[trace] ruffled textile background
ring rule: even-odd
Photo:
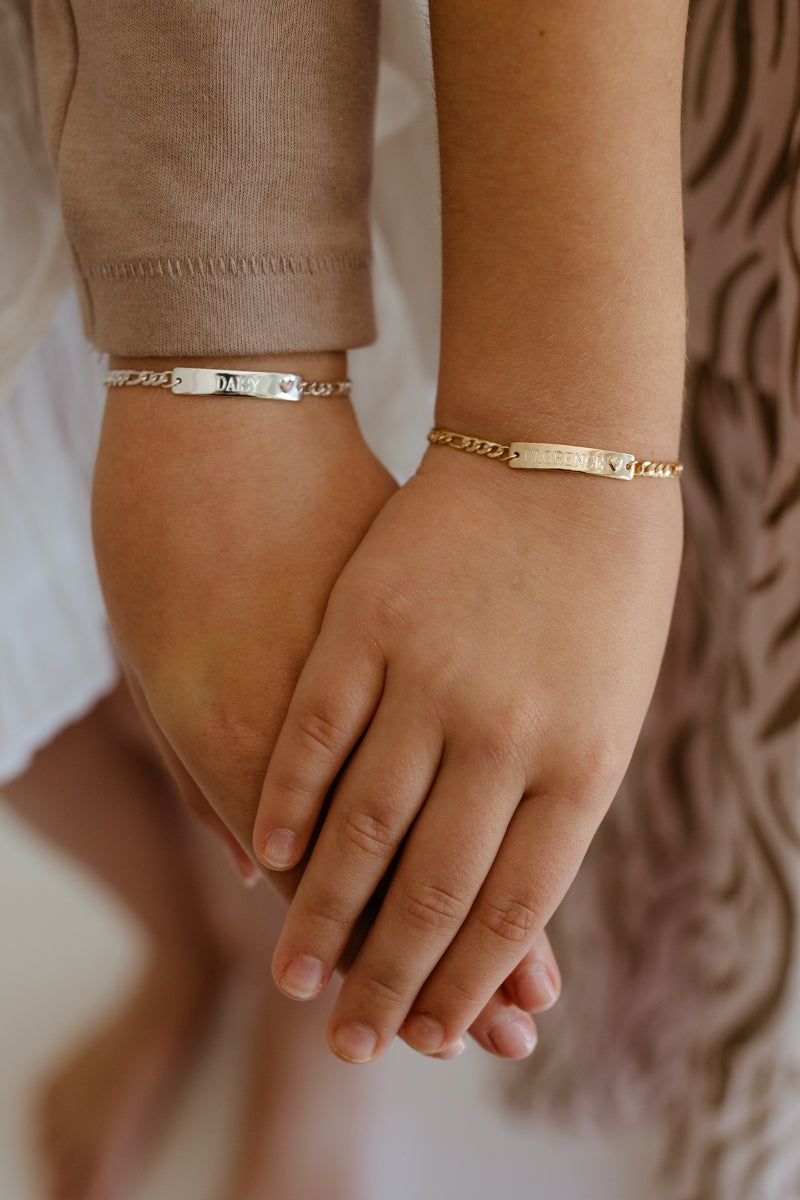
[[[552,928],[566,981],[563,1000],[543,1025],[542,1047],[514,1090],[513,1101],[526,1108],[606,1124],[665,1113],[673,1133],[665,1162],[664,1195],[674,1200],[786,1200],[800,1194],[800,985],[797,914],[800,885],[799,733],[800,729],[800,284],[798,113],[800,86],[800,10],[779,0],[694,0],[689,25],[685,74],[684,162],[690,317],[686,420],[684,430],[686,549],[673,627],[654,701],[624,786]]]

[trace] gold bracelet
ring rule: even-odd
[[[179,366],[171,370],[159,372],[155,371],[110,370],[103,381],[106,388],[138,386],[168,388],[175,394],[204,395],[234,395],[252,398],[297,401],[308,395],[319,396],[350,395],[351,380],[327,381],[308,381],[299,375],[287,372],[242,371],[219,368],[194,368]]]
[[[678,461],[674,462],[639,460],[632,454],[570,445],[527,442],[513,442],[507,445],[436,427],[427,434],[430,444],[446,445],[452,448],[505,462],[512,468],[523,469],[568,470],[614,479],[629,480],[637,476],[664,478],[679,478],[683,472],[683,464]]]

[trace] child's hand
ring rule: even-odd
[[[110,389],[96,468],[93,507],[95,549],[108,611],[122,661],[162,734],[207,801],[248,851],[264,771],[297,677],[318,630],[330,590],[345,562],[396,485],[364,443],[347,399],[307,397],[297,403],[232,398],[177,396],[159,388]],[[338,378],[347,373],[343,354],[280,360],[308,378]],[[278,364],[237,361],[237,365],[278,369]]]
[[[395,485],[365,445],[346,400],[308,398],[297,404],[176,396],[157,389],[127,388],[109,393],[95,479],[94,526],[98,565],[120,657],[143,712],[188,804],[230,844],[244,872],[251,863],[247,854],[266,765],[300,671],[317,634],[329,593],[341,569]],[[530,960],[547,968],[547,975],[518,973],[475,1022],[474,1036],[487,1050],[509,1053],[497,1039],[501,1021],[506,1038],[513,1036],[508,1020],[518,1020],[531,1037],[531,1019],[513,1006],[514,998],[530,1011],[547,1005],[541,982],[559,975],[545,937]],[[300,870],[271,877],[285,897],[294,893]],[[291,364],[311,379],[318,368],[301,360]],[[328,372],[330,378],[343,373],[344,363]]]
[[[328,814],[290,909],[274,958],[275,979],[287,994],[314,993],[328,981],[362,910],[406,838],[381,908],[343,985],[330,1025],[332,1047],[351,1061],[367,1061],[381,1052],[401,1027],[411,1044],[431,1053],[455,1042],[529,949],[563,896],[626,770],[655,682],[671,611],[681,548],[681,495],[675,482],[640,479],[625,484],[552,472],[528,475],[442,448],[431,448],[418,475],[386,505],[334,588],[319,638],[301,676],[268,769],[255,831],[256,856],[269,867],[291,867],[302,858],[327,793],[336,785]]]

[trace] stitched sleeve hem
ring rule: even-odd
[[[87,336],[100,350],[122,356],[152,356],[280,353],[350,349],[373,342],[376,334],[372,302],[369,253],[346,252],[314,255],[274,254],[166,258],[98,263],[84,268],[79,277]]]

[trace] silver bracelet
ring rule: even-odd
[[[307,381],[300,375],[278,372],[240,371],[217,368],[199,368],[178,366],[171,370],[162,372],[150,371],[114,370],[108,372],[103,382],[105,387],[139,386],[168,388],[175,394],[198,395],[234,395],[252,398],[298,401],[305,395],[319,396],[350,395],[352,380],[326,381]]]

